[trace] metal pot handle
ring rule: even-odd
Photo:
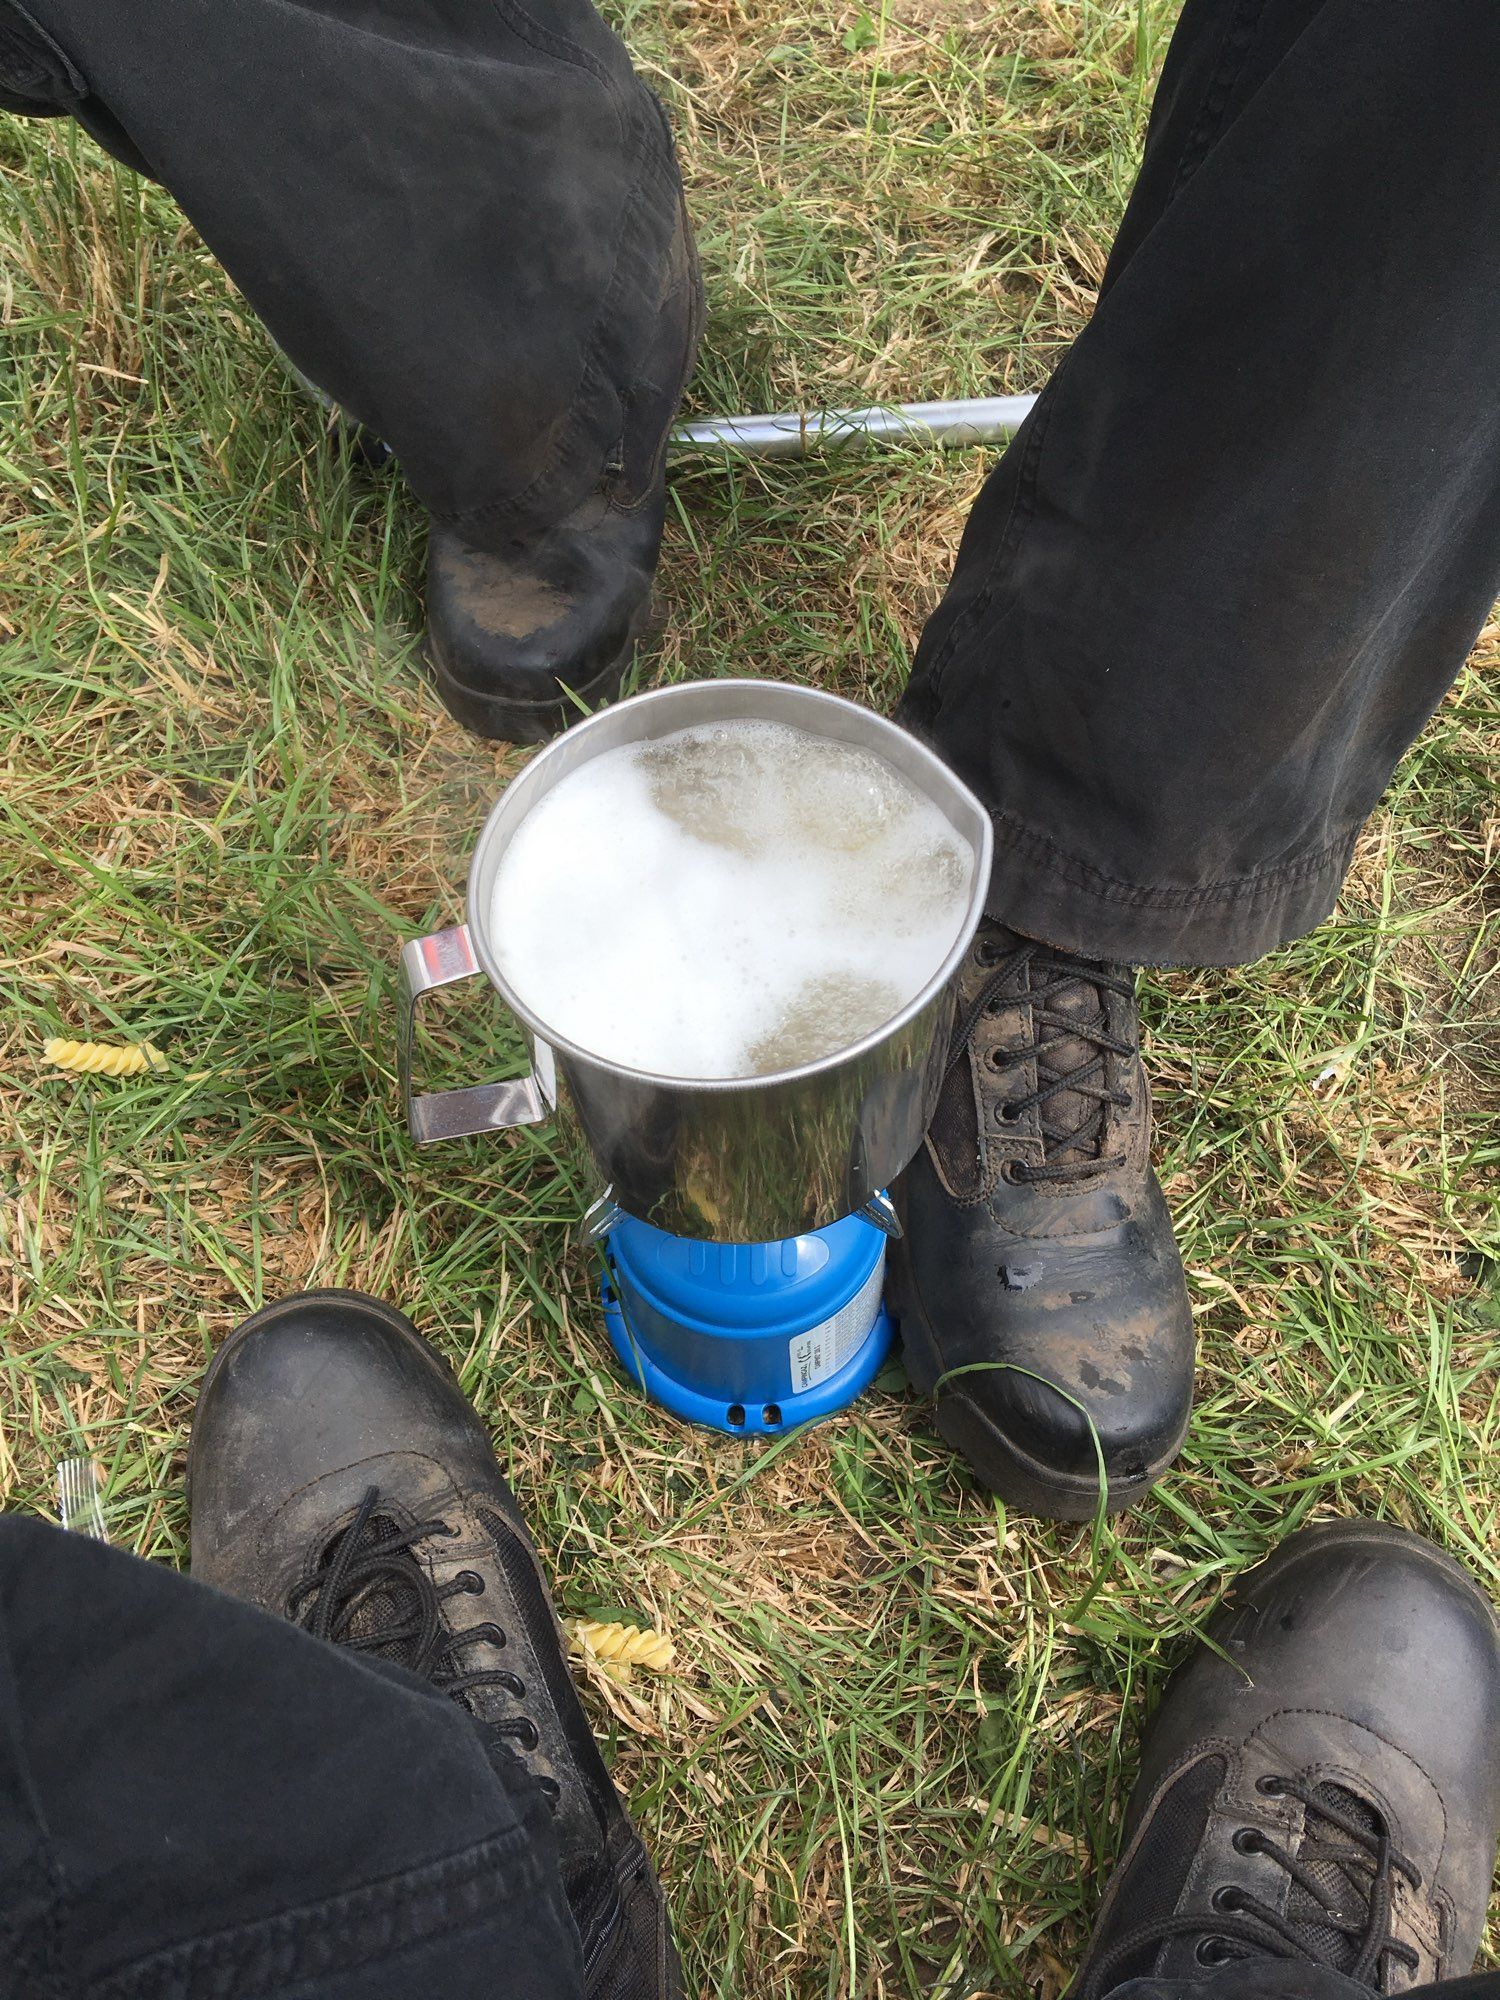
[[[905,1234],[900,1219],[890,1195],[884,1191],[878,1191],[857,1212],[860,1218],[874,1225],[889,1239],[898,1240]]]
[[[550,1111],[534,1071],[523,1078],[415,1095],[412,1086],[412,1054],[417,1008],[423,994],[482,975],[466,923],[406,943],[401,953],[398,1046],[400,1086],[411,1137],[422,1147],[454,1138],[538,1124],[546,1119]]]

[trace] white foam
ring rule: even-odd
[[[779,724],[732,721],[606,752],[563,779],[526,815],[500,863],[489,913],[491,947],[517,994],[557,1035],[622,1066],[688,1079],[757,1075],[810,1062],[861,1039],[899,1011],[929,981],[959,936],[976,860],[943,814],[883,758]]]

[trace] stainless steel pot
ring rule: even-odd
[[[952,1014],[953,979],[982,913],[991,865],[990,820],[975,797],[932,752],[895,724],[836,696],[770,681],[728,679],[673,685],[613,706],[572,727],[541,752],[505,790],[481,831],[468,878],[468,923],[407,943],[401,957],[400,1064],[410,1132],[418,1144],[534,1124],[557,1112],[580,1138],[604,1189],[591,1214],[598,1228],[622,1211],[680,1236],[730,1242],[762,1242],[791,1237],[863,1210],[891,1230],[895,1222],[881,1192],[917,1151],[935,1106]],[[876,752],[891,762],[937,806],[977,858],[962,934],[921,992],[890,1022],[845,1050],[798,1069],[747,1079],[694,1080],[639,1072],[605,1061],[555,1033],[513,990],[501,969],[487,928],[496,870],[521,820],[558,781],[607,750],[730,719],[774,721]],[[414,1095],[410,1063],[417,1004],[430,989],[486,976],[521,1023],[531,1052],[532,1072],[524,1079]]]

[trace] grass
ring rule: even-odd
[[[544,1131],[417,1156],[400,1130],[392,1056],[394,958],[404,936],[453,918],[476,819],[521,757],[470,740],[445,720],[416,670],[420,519],[399,481],[341,459],[285,377],[268,341],[167,196],[116,169],[73,130],[0,121],[0,709],[4,732],[0,1073],[0,1486],[9,1507],[49,1511],[55,1457],[86,1449],[104,1462],[114,1538],[160,1561],[186,1560],[181,1464],[196,1383],[215,1342],[260,1300],[309,1284],[359,1285],[402,1303],[456,1364],[522,1488],[566,1610],[651,1617],[675,1633],[683,1670],[632,1700],[594,1686],[590,1707],[669,1883],[695,1996],[1056,1995],[1074,1963],[1114,1853],[1142,1710],[1229,1576],[1310,1515],[1368,1512],[1432,1534],[1500,1589],[1500,842],[1500,627],[1491,630],[1374,817],[1337,918],[1288,951],[1236,972],[1152,976],[1145,991],[1162,1165],[1184,1243],[1201,1341],[1198,1415],[1183,1463],[1146,1506],[1099,1534],[1012,1519],[966,1479],[896,1376],[835,1424],[761,1448],[684,1430],[638,1401],[608,1365],[571,1166]],[[1156,0],[893,0],[877,9],[784,0],[629,0],[623,26],[680,125],[712,312],[696,407],[726,410],[1035,387],[1083,319],[1132,175],[1169,14]],[[908,450],[797,465],[684,464],[674,478],[658,675],[751,671],[817,681],[888,708],[988,461]],[[50,1076],[38,1056],[49,1033],[149,1036],[170,1054],[171,1072],[124,1084]]]

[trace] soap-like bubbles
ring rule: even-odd
[[[491,944],[517,995],[558,1035],[622,1066],[686,1078],[753,1076],[801,1066],[849,1046],[891,1019],[929,980],[959,936],[975,859],[939,809],[882,757],[778,723],[730,721],[607,752],[564,777],[523,819],[497,870],[490,915]]]

